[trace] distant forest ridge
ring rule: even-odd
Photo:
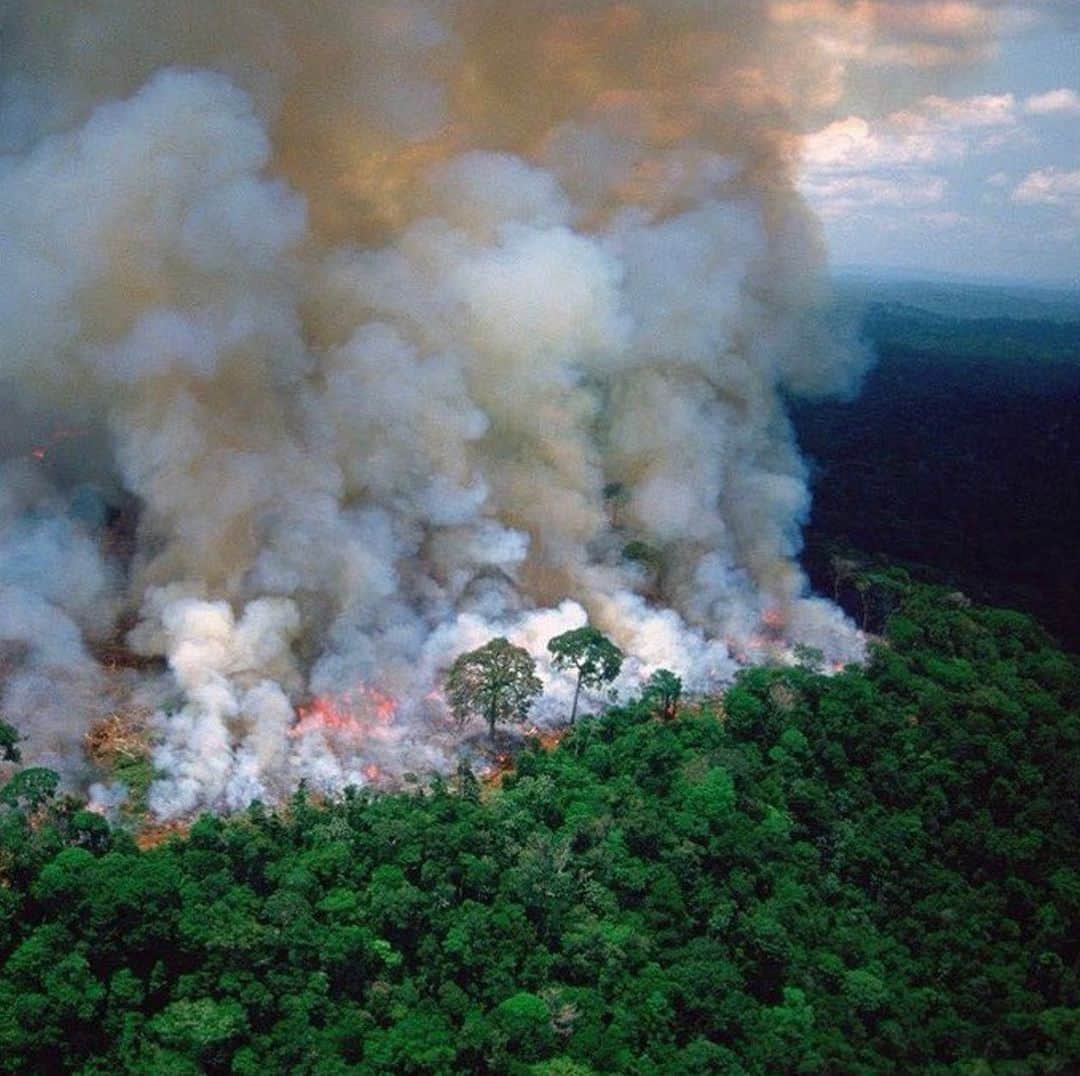
[[[835,558],[852,548],[921,566],[923,577],[958,587],[977,600],[1021,608],[1038,617],[1068,650],[1080,650],[1080,559],[1076,555],[1076,536],[1080,531],[1080,294],[970,286],[850,280],[839,283],[834,316],[855,324],[877,357],[856,399],[790,402],[800,445],[812,463],[814,500],[803,560],[817,589],[833,590]]]
[[[1080,285],[1054,287],[1042,284],[1002,284],[962,281],[909,279],[848,270],[833,273],[833,288],[836,304],[841,307],[864,307],[872,304],[905,306],[959,320],[1008,318],[1022,320],[1080,322]]]

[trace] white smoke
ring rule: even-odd
[[[547,638],[591,619],[631,655],[619,689],[666,665],[699,691],[725,682],[741,660],[764,660],[802,640],[839,662],[860,656],[860,636],[833,606],[810,596],[796,561],[809,496],[782,402],[782,393],[850,389],[866,357],[823,329],[820,241],[790,181],[792,135],[810,112],[837,102],[835,54],[764,0],[735,5],[447,0],[146,4],[54,1],[9,5],[10,54],[0,130],[0,382],[46,440],[60,419],[108,436],[104,452],[73,436],[31,460],[8,437],[0,491],[0,632],[4,712],[27,732],[31,757],[75,759],[87,722],[133,691],[155,698],[152,810],[164,817],[281,798],[302,779],[323,790],[452,765],[457,740],[436,690],[453,655],[503,633],[541,659],[548,717],[564,712],[569,683],[545,662]],[[150,660],[115,678],[91,656],[126,633],[128,650]],[[89,483],[105,508],[87,521],[73,507]]]

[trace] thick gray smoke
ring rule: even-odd
[[[20,417],[4,435],[0,491],[0,679],[3,713],[26,733],[28,755],[61,767],[73,782],[93,779],[78,750],[89,722],[120,705],[148,711],[157,773],[150,805],[162,817],[280,798],[303,777],[320,789],[450,765],[456,746],[436,686],[453,655],[503,632],[541,658],[550,636],[591,619],[632,655],[622,687],[665,665],[700,690],[724,682],[737,666],[806,641],[835,662],[859,657],[862,641],[836,608],[809,595],[795,560],[808,501],[806,478],[781,402],[782,394],[849,389],[864,356],[823,330],[818,233],[791,184],[796,132],[841,99],[844,68],[835,37],[851,14],[847,4],[434,0],[403,2],[41,0],[7,6],[0,171],[0,382]],[[560,711],[566,685],[545,666],[549,711]],[[120,644],[151,662],[105,660]]]

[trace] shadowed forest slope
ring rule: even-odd
[[[848,611],[861,620],[861,604],[849,586],[836,587],[835,558],[848,559],[850,547],[922,567],[922,577],[958,586],[975,599],[1031,612],[1071,651],[1080,650],[1080,560],[1075,553],[1080,526],[1080,316],[1075,307],[1044,307],[1057,318],[1026,316],[1043,308],[1030,299],[975,288],[980,306],[965,292],[925,288],[927,296],[910,285],[912,296],[935,310],[893,302],[872,302],[861,315],[863,332],[879,356],[856,400],[791,403],[799,442],[814,466],[812,519],[807,529],[804,562],[818,590],[838,593]],[[1025,316],[986,317],[994,296],[1000,307]],[[946,316],[949,305],[981,312],[979,317]]]

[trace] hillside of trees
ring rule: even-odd
[[[849,559],[852,548],[906,563],[924,579],[958,586],[978,601],[1029,611],[1070,651],[1080,651],[1080,561],[1075,552],[1080,526],[1080,302],[1031,298],[998,289],[954,289],[911,284],[840,292],[878,358],[855,401],[792,401],[791,412],[800,445],[812,462],[814,503],[806,536],[805,564],[817,589],[829,594],[836,590],[835,559]],[[857,594],[841,586],[841,601],[857,620],[863,615]],[[853,312],[857,293],[873,299]]]
[[[467,769],[412,794],[372,796],[357,790],[338,802],[316,803],[301,791],[282,809],[199,819],[187,834],[140,852],[131,834],[56,792],[55,774],[23,768],[0,793],[0,1071],[53,1073],[503,1073],[560,1076],[703,1073],[1072,1073],[1080,1060],[1078,812],[1080,666],[1025,615],[973,605],[956,591],[914,583],[904,570],[879,566],[846,578],[884,635],[866,666],[824,677],[808,651],[801,666],[747,669],[722,699],[692,700],[677,708],[652,697],[579,721],[554,751],[532,745],[500,783],[480,783]]]

